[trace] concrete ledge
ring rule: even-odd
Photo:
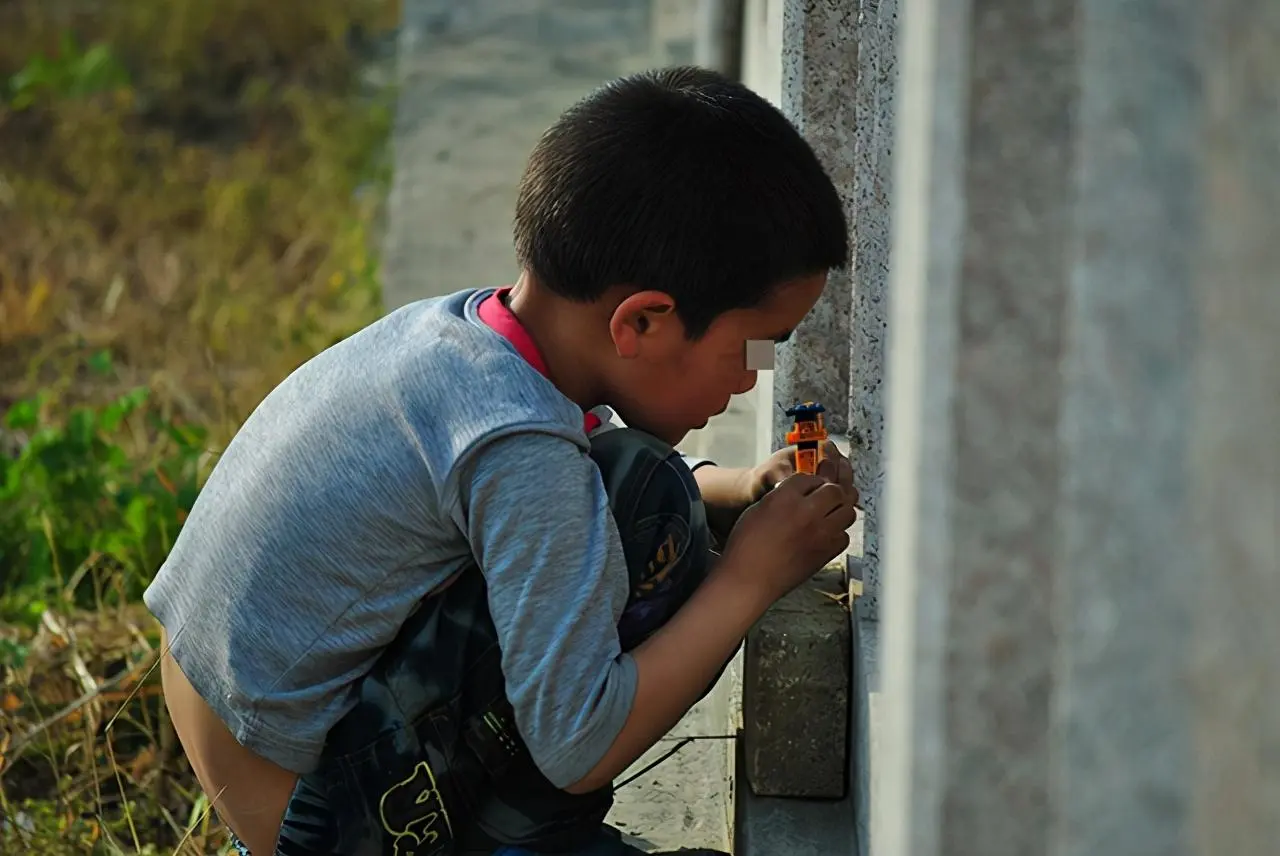
[[[844,799],[848,791],[850,711],[852,691],[852,630],[843,562],[824,571],[774,605],[748,634],[744,656],[743,709],[743,772],[755,796]]]
[[[854,799],[852,794],[838,800],[818,800],[762,797],[754,794],[743,778],[738,777],[734,798],[735,810],[734,855],[739,856],[862,856],[865,851],[859,851]],[[745,740],[739,739],[738,769],[745,764],[744,752]]]
[[[879,745],[878,736],[880,711],[879,636],[879,622],[861,618],[856,608],[851,616],[853,652],[853,682],[854,696],[851,721],[850,789],[857,847],[848,852],[857,856],[867,856],[870,852],[873,800],[877,785]]]
[[[875,663],[877,623],[860,621],[855,613],[850,619],[853,653],[854,693],[852,715],[848,724],[851,745],[848,794],[842,799],[829,800],[763,797],[753,793],[743,777],[738,778],[734,795],[735,810],[734,855],[739,856],[865,856],[869,855],[871,792],[874,787],[872,755],[876,746],[874,731],[878,677]],[[740,770],[745,764],[744,740],[740,739],[737,760]]]

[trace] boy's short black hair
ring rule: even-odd
[[[679,67],[629,76],[604,85],[568,110],[543,136],[532,153],[519,190],[514,223],[515,246],[520,264],[553,292],[573,300],[592,301],[616,284],[671,293],[690,336],[697,338],[724,311],[758,305],[780,283],[845,266],[848,256],[848,227],[837,191],[804,138],[776,108],[746,87],[710,70]]]

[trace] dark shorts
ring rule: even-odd
[[[556,856],[661,856],[661,854],[648,854],[626,843],[619,832],[614,828],[605,826],[598,837],[584,848],[569,854],[556,854]],[[505,846],[484,853],[458,854],[458,856],[547,856],[530,850]],[[684,856],[728,856],[722,852],[704,849],[677,851]],[[232,841],[233,848],[239,856],[251,856],[249,850],[233,836]]]
[[[277,856],[444,856],[541,856],[550,852],[586,856],[630,856],[641,852],[626,844],[616,831],[601,825],[612,802],[612,788],[574,797],[552,786],[534,765],[518,734],[505,694],[496,635],[488,615],[483,576],[476,568],[418,609],[360,684],[356,707],[330,731],[319,770],[301,778],[285,815]],[[704,579],[711,563],[711,540],[697,486],[685,462],[669,447],[637,431],[618,429],[593,436],[591,455],[599,468],[622,539],[631,580],[631,593],[618,627],[623,650],[633,649],[669,620]]]

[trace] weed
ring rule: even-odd
[[[33,57],[27,65],[9,79],[8,86],[11,107],[19,111],[29,108],[42,98],[78,98],[124,87],[128,82],[128,75],[108,45],[99,43],[86,51],[80,48],[72,34],[66,32],[63,36],[59,54],[52,58],[41,55]]]
[[[207,432],[196,426],[176,424],[148,409],[149,391],[139,387],[100,407],[74,406],[61,422],[46,421],[50,410],[42,397],[17,402],[4,415],[7,430],[27,435],[20,452],[15,458],[0,458],[0,589],[11,603],[17,592],[24,596],[19,608],[0,615],[4,620],[32,620],[28,604],[60,599],[86,609],[112,603],[114,598],[137,599],[167,553],[195,499],[207,454]],[[93,361],[97,374],[111,373],[110,356],[100,352]],[[135,454],[139,447],[147,448],[145,456]]]

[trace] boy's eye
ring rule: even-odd
[[[767,339],[760,340],[747,340],[745,351],[745,366],[748,371],[774,370],[776,341]]]

